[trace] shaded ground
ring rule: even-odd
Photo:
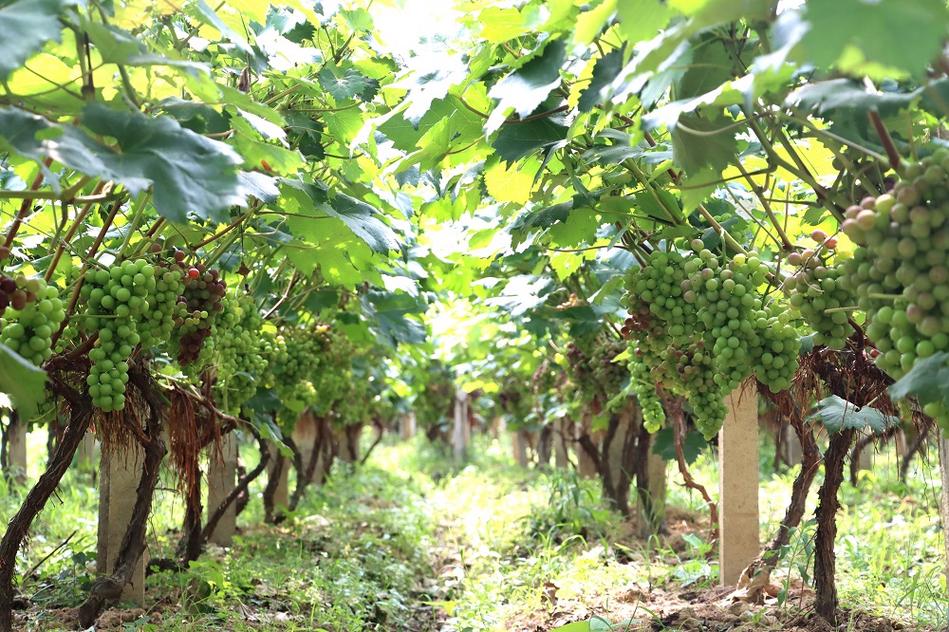
[[[329,485],[310,493],[297,517],[277,527],[262,525],[258,498],[242,518],[244,530],[232,549],[213,548],[185,573],[154,575],[147,580],[148,608],[109,609],[98,621],[98,630],[265,630],[544,631],[567,625],[565,632],[589,630],[770,630],[823,631],[832,629],[812,616],[812,593],[806,585],[812,525],[805,524],[776,571],[771,598],[762,606],[735,603],[717,586],[717,568],[704,507],[671,479],[666,535],[644,541],[602,507],[596,483],[577,479],[571,472],[544,473],[512,467],[505,445],[481,439],[473,462],[461,468],[423,441],[381,446],[368,465],[352,475],[338,471]],[[857,489],[845,485],[838,543],[840,600],[846,606],[838,630],[933,630],[946,607],[930,464],[921,463],[907,487],[892,479],[885,456]],[[89,482],[76,477],[36,533],[21,566],[30,568],[74,530],[78,533],[22,586],[29,607],[17,614],[21,629],[54,630],[70,628],[70,615],[93,576],[95,493]],[[149,533],[152,554],[162,555],[174,545],[181,508],[174,489],[164,486]],[[765,476],[762,485],[763,534],[769,532],[785,503],[791,475]],[[694,465],[695,474],[709,484],[715,480],[710,454]]]

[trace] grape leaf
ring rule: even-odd
[[[917,360],[910,371],[889,388],[889,395],[896,400],[900,400],[914,395],[922,404],[941,401],[944,405],[949,406],[949,352],[939,352],[929,357]]]
[[[675,162],[688,174],[707,172],[706,168],[719,173],[729,164],[738,151],[738,146],[735,136],[734,127],[730,126],[731,121],[723,117],[711,119],[698,116],[694,114],[682,114],[677,118],[683,125],[676,125],[670,132]],[[698,134],[686,130],[696,130]]]
[[[594,67],[590,83],[580,96],[578,103],[579,112],[588,112],[605,100],[604,90],[609,86],[621,70],[623,61],[623,49],[618,49],[609,53],[597,61]]]
[[[137,112],[112,110],[99,104],[92,104],[84,110],[82,121],[92,132],[117,139],[116,148],[101,144],[76,127],[56,125],[39,116],[14,108],[0,108],[0,137],[18,152],[38,160],[49,157],[83,173],[117,181],[135,195],[153,185],[153,195],[156,208],[161,215],[175,222],[185,222],[189,210],[204,218],[227,220],[223,210],[244,202],[237,167],[242,160],[228,145],[202,136],[182,127],[170,116],[150,118]]]
[[[673,428],[662,428],[653,435],[652,453],[661,457],[666,461],[676,461]],[[690,429],[683,442],[683,454],[687,464],[692,464],[709,444],[700,432]]]
[[[949,115],[949,110],[946,105],[949,101],[949,79],[941,78],[909,92],[870,92],[861,84],[853,80],[841,78],[807,84],[789,94],[785,101],[786,105],[799,107],[822,115],[844,111],[853,111],[864,119],[869,110],[876,109],[882,116],[890,116],[908,107],[919,98],[935,114]]]
[[[0,344],[0,391],[8,394],[22,419],[29,420],[36,414],[38,406],[45,398],[45,388],[46,372],[20,356],[5,345]]]
[[[0,33],[5,34],[0,40],[0,80],[5,79],[15,70],[21,67],[25,61],[45,43],[50,40],[59,41],[62,28],[58,16],[66,6],[74,4],[73,0],[18,0],[0,8]]]
[[[400,243],[394,231],[380,218],[381,212],[365,202],[361,201],[342,193],[338,193],[331,199],[331,204],[322,207],[329,215],[341,219],[355,235],[364,241],[375,252],[383,253],[400,250]]]
[[[820,422],[830,433],[836,433],[846,429],[860,430],[867,428],[878,434],[891,427],[900,423],[900,418],[886,415],[880,411],[869,406],[860,407],[833,394],[817,403],[816,411],[807,419]]]
[[[804,17],[811,27],[798,45],[806,59],[822,67],[829,67],[841,61],[852,64],[854,60],[853,49],[859,50],[864,60],[904,71],[917,76],[923,75],[930,61],[938,55],[945,37],[949,14],[944,0],[809,0],[804,7]]]
[[[487,95],[499,101],[485,125],[485,132],[490,134],[499,128],[511,111],[516,112],[522,118],[532,113],[560,83],[560,72],[565,56],[565,45],[560,39],[548,43],[541,55],[530,60],[520,68],[497,82]]]
[[[493,141],[492,146],[499,157],[508,162],[513,162],[528,155],[541,148],[553,146],[565,139],[569,128],[554,122],[547,118],[541,118],[522,123],[504,125]]]
[[[320,85],[337,100],[353,100],[356,96],[363,101],[371,101],[379,89],[379,82],[362,74],[358,70],[351,68],[341,71],[325,67],[319,73],[317,78]]]

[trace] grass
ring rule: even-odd
[[[311,489],[297,514],[279,527],[261,525],[260,480],[239,523],[243,531],[229,549],[214,547],[185,573],[152,575],[147,582],[149,610],[132,610],[118,619],[116,630],[511,630],[601,616],[615,623],[631,618],[650,620],[653,604],[641,595],[696,591],[717,584],[714,546],[690,526],[707,514],[701,499],[686,491],[670,467],[669,500],[674,536],[644,541],[603,506],[597,483],[564,471],[542,472],[514,467],[507,442],[477,436],[470,461],[460,465],[421,437],[411,442],[385,441],[365,466],[354,472],[336,471],[327,486]],[[930,461],[915,461],[906,484],[898,482],[895,458],[885,450],[855,488],[846,482],[841,492],[843,508],[838,517],[838,586],[842,604],[849,609],[880,615],[917,627],[940,625],[949,609],[942,569],[942,539],[937,510],[938,466]],[[59,495],[42,514],[17,564],[21,573],[54,552],[21,587],[37,606],[28,612],[31,629],[60,629],[63,609],[80,603],[94,572],[96,492],[89,469],[70,471]],[[175,545],[183,508],[170,473],[164,473],[149,526],[150,554],[167,554]],[[784,511],[794,473],[771,471],[769,448],[763,443],[761,494],[762,540],[768,538]],[[808,580],[813,523],[808,521],[793,538],[774,577],[787,588],[800,577]],[[692,467],[694,475],[715,494],[717,477],[713,452],[707,449]],[[0,512],[9,517],[24,491],[0,485]],[[38,433],[30,436],[31,476],[42,463],[44,438]],[[766,610],[755,610],[760,629],[768,629]],[[249,468],[257,457],[251,445],[243,454]],[[808,519],[817,498],[812,491]],[[794,608],[792,599],[779,608]]]

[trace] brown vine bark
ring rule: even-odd
[[[824,455],[825,479],[818,492],[819,502],[816,512],[817,526],[815,545],[814,571],[816,596],[815,607],[818,614],[829,623],[835,626],[838,602],[835,581],[835,567],[836,561],[834,546],[837,531],[836,514],[839,509],[838,491],[843,481],[844,464],[854,435],[853,429],[846,429],[832,436],[827,450]]]
[[[62,438],[57,445],[56,450],[36,484],[32,487],[9,523],[0,543],[0,632],[12,631],[14,591],[13,580],[17,553],[33,522],[55,490],[72,461],[89,424],[92,411],[90,401],[69,387],[54,384],[53,390],[64,396],[70,407],[70,418]]]
[[[376,419],[373,423],[377,431],[377,435],[370,446],[367,449],[364,455],[360,458],[359,463],[360,465],[364,465],[368,460],[372,453],[381,442],[384,436],[385,428],[380,420]]]
[[[738,588],[743,594],[743,598],[756,603],[762,601],[764,588],[770,583],[771,573],[779,561],[782,549],[788,545],[793,530],[798,527],[805,513],[808,493],[818,470],[821,456],[812,430],[798,414],[793,416],[791,423],[802,446],[802,456],[801,469],[793,482],[791,499],[783,519],[770,543],[766,546],[755,560],[744,569],[738,582]]]
[[[201,554],[204,544],[201,530],[203,511],[201,499],[201,481],[203,477],[200,469],[196,465],[195,474],[189,484],[185,496],[186,509],[181,537],[176,548],[176,555],[182,566],[186,566],[190,562],[197,559]]]
[[[104,608],[118,600],[125,585],[129,582],[135,566],[144,552],[147,521],[159,475],[160,465],[167,451],[161,435],[161,417],[160,412],[164,405],[148,376],[135,372],[130,372],[130,381],[135,383],[148,405],[149,412],[144,433],[138,437],[144,452],[144,459],[142,473],[136,493],[136,500],[129,523],[120,546],[112,574],[100,578],[95,581],[86,600],[77,610],[80,625],[86,628],[92,626]]]
[[[241,495],[246,493],[251,482],[257,479],[265,469],[269,461],[270,455],[265,440],[255,428],[248,425],[248,429],[257,441],[260,451],[260,461],[253,469],[240,477],[234,489],[222,500],[221,504],[210,513],[207,522],[201,534],[202,541],[206,542],[228,509]]]
[[[677,466],[685,486],[698,492],[702,497],[709,509],[711,531],[713,538],[717,538],[719,521],[717,504],[711,498],[706,488],[692,477],[686,462],[683,445],[686,432],[685,416],[681,400],[666,395],[663,399],[663,405],[667,418],[671,421]]]

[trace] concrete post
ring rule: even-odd
[[[77,464],[80,469],[87,470],[94,468],[96,456],[96,442],[95,435],[88,431],[84,436],[77,451]]]
[[[414,412],[410,412],[403,415],[400,420],[400,435],[401,439],[406,440],[413,438],[416,432],[416,428],[417,426],[415,414]]]
[[[208,516],[217,509],[228,495],[232,492],[236,485],[236,476],[238,452],[238,444],[235,434],[231,432],[221,438],[220,450],[211,447],[208,477],[208,489],[207,512]],[[231,545],[236,529],[236,502],[232,502],[208,538],[210,542],[223,546]]]
[[[760,551],[758,504],[759,465],[758,458],[758,420],[757,389],[753,380],[747,380],[725,398],[727,412],[719,438],[719,469],[720,477],[719,518],[720,562],[720,579],[723,586],[735,585],[743,569],[756,558]]]
[[[789,423],[781,429],[784,436],[783,446],[785,452],[784,456],[786,461],[792,468],[801,463],[803,456],[802,447],[799,439],[793,427]]]
[[[587,452],[583,447],[577,444],[576,452],[579,474],[586,478],[596,478],[598,474],[595,460]],[[588,409],[584,410],[580,426],[576,430],[578,434],[582,432],[589,432],[594,445],[598,448],[602,432],[590,432],[590,430],[592,423],[592,412]]]
[[[27,425],[16,415],[12,415],[7,431],[8,453],[8,465],[10,478],[19,483],[25,482],[27,475]]]
[[[130,446],[112,451],[103,450],[100,459],[98,535],[97,552],[97,573],[102,574],[111,573],[132,514],[136,499],[136,491],[141,478],[144,461],[144,452],[137,442],[133,442]],[[146,552],[138,562],[133,572],[131,580],[123,589],[122,599],[144,605],[144,599]]]
[[[933,430],[938,436],[938,450],[940,465],[941,479],[940,506],[944,539],[947,587],[949,584],[949,437],[938,427]]]
[[[512,449],[515,462],[522,467],[527,467],[528,460],[527,455],[527,442],[523,431],[518,430],[513,432],[512,437]]]

